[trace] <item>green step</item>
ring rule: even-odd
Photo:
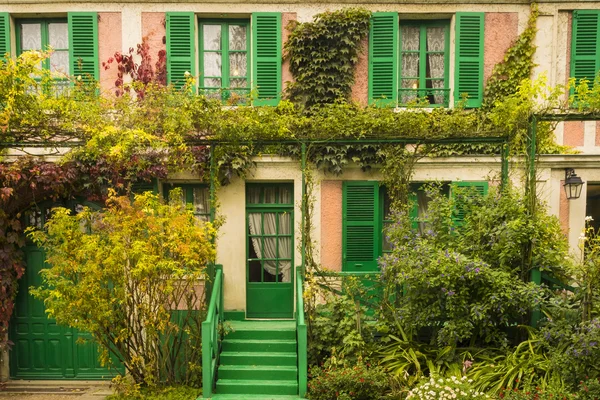
[[[220,365],[269,365],[292,366],[297,366],[297,353],[281,352],[271,352],[267,353],[253,352],[224,352],[221,353],[220,360]]]
[[[283,381],[279,380],[250,380],[228,379],[219,379],[217,382],[217,386],[216,393],[223,394],[255,394],[278,395],[298,395],[298,383],[294,380],[287,380]]]
[[[267,340],[245,339],[229,339],[227,338],[223,340],[223,351],[232,352],[297,352],[297,344],[296,340]]]
[[[303,400],[297,395],[267,395],[261,394],[257,395],[249,394],[214,394],[210,399],[217,400]],[[196,400],[203,400],[202,396]]]
[[[252,365],[221,365],[218,370],[219,379],[231,379],[254,380],[258,380],[267,378],[270,380],[296,380],[298,372],[297,367],[293,366],[274,366],[270,365],[266,366]]]
[[[294,321],[228,321],[227,324],[232,330],[225,335],[225,339],[236,340],[296,340],[296,327]]]

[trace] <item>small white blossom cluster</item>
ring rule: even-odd
[[[489,399],[490,397],[483,393],[477,391],[471,387],[472,380],[464,376],[460,379],[454,376],[450,378],[441,378],[435,379],[432,377],[429,381],[422,384],[411,390],[408,394],[407,399],[424,400],[440,400],[444,399],[449,400],[478,399]]]

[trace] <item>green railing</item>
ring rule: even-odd
[[[303,398],[305,397],[307,390],[307,329],[304,318],[303,284],[304,279],[303,268],[297,268],[296,275],[296,325],[298,354],[298,380],[299,396]]]
[[[216,375],[221,347],[221,331],[223,320],[224,311],[223,304],[223,269],[222,265],[215,265],[216,272],[213,283],[206,319],[202,324],[202,358],[203,398],[211,398],[216,382]]]

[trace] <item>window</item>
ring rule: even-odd
[[[375,181],[345,181],[343,185],[342,216],[342,270],[349,272],[357,271],[359,272],[378,271],[378,258],[381,254],[392,251],[391,245],[385,235],[385,227],[392,223],[390,212],[390,200],[384,187]],[[430,200],[423,189],[423,184],[415,183],[411,185],[411,199],[414,203],[410,215],[413,222],[413,229],[422,231],[427,227],[419,220],[424,217]],[[467,195],[475,193],[482,195],[487,194],[488,182],[469,182],[461,181],[453,184],[446,183],[441,186],[442,194],[456,196],[452,188],[473,188],[456,191]],[[460,197],[457,198],[454,222],[457,227],[461,226],[465,214],[464,207],[461,207]]]
[[[46,19],[42,20],[17,20],[17,55],[27,51],[37,50],[42,51],[52,49],[53,51],[50,57],[42,62],[41,68],[51,72],[54,79],[64,81],[64,85],[68,85],[67,79],[70,74],[68,23],[66,19]]]
[[[200,184],[199,185],[189,184],[164,184],[164,194],[168,200],[170,192],[175,188],[181,188],[182,192],[182,202],[193,211],[194,215],[198,220],[205,221],[210,221],[211,214],[210,199],[210,191],[208,186]]]
[[[397,12],[381,12],[372,14],[371,29],[369,39],[369,103],[382,106],[392,106],[403,105],[419,98],[424,99],[432,106],[448,106],[450,102],[450,93],[453,92],[455,101],[461,101],[466,96],[466,107],[480,107],[483,95],[483,51],[484,13],[457,13],[455,17],[455,41],[454,88],[449,87],[450,58],[449,21],[400,21]]]
[[[219,95],[223,101],[233,98],[243,98],[248,96],[250,91],[250,75],[248,51],[250,46],[248,30],[249,26],[248,21],[199,21],[200,35],[200,91],[210,96]]]
[[[448,73],[449,21],[400,21],[400,53],[399,104],[406,104],[423,98],[431,105],[447,107],[449,102]]]
[[[167,48],[167,82],[179,88],[185,84],[187,74],[200,75],[198,89],[226,100],[252,93],[253,105],[277,105],[280,99],[281,85],[281,50],[282,44],[281,13],[271,13],[267,12],[253,13],[250,21],[244,20],[198,20],[199,54],[195,54],[195,42],[194,38],[196,15],[189,12],[168,12],[166,32]],[[198,72],[196,68],[197,60],[199,65]]]

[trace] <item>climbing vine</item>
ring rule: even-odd
[[[287,87],[287,94],[290,100],[310,108],[324,104],[348,100],[354,81],[355,65],[357,64],[362,40],[366,38],[369,30],[371,12],[361,8],[347,8],[334,11],[330,11],[316,15],[312,22],[300,23],[292,22],[290,28],[292,32],[285,46],[285,56],[290,62],[290,68],[295,80]]]
[[[532,3],[531,10],[527,25],[525,29],[519,36],[511,47],[506,52],[503,61],[499,63],[495,66],[491,75],[486,84],[482,107],[483,112],[489,110],[496,105],[496,103],[509,96],[515,94],[519,87],[523,81],[530,78],[534,67],[533,57],[537,48],[534,43],[537,31],[536,23],[539,13],[538,7],[536,3]]]

